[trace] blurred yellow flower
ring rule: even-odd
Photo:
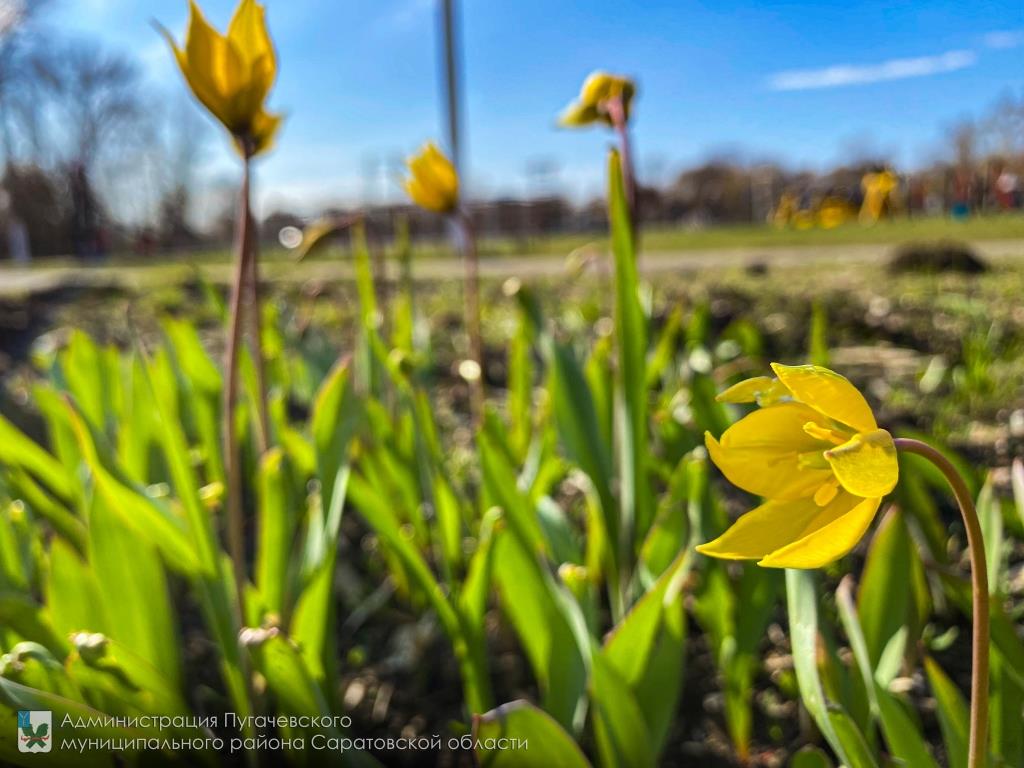
[[[707,432],[705,439],[712,460],[732,483],[767,500],[762,505],[740,517],[721,537],[696,548],[706,555],[728,559],[753,559],[767,567],[816,568],[838,559],[854,547],[869,526],[884,496],[895,487],[898,477],[896,449],[891,435],[878,427],[871,410],[861,393],[844,377],[819,366],[788,366],[772,363],[777,378],[761,377],[740,383],[720,394],[720,402],[757,402],[760,407],[724,431],[720,442]]]
[[[578,127],[600,122],[610,126],[614,124],[613,118],[608,109],[609,103],[616,98],[621,100],[624,121],[628,121],[632,100],[635,94],[635,84],[631,79],[597,70],[586,78],[578,98],[565,109],[559,118],[559,124],[568,127]]]
[[[891,214],[895,202],[894,197],[899,184],[899,179],[893,171],[887,169],[877,173],[867,173],[863,176],[861,184],[864,197],[860,212],[860,218],[863,223],[873,224]]]
[[[426,209],[440,213],[450,213],[457,208],[459,200],[459,179],[453,164],[438,148],[433,142],[427,142],[418,154],[408,159],[406,163],[411,175],[404,180],[404,188],[411,199],[418,205]]]
[[[184,47],[180,49],[166,29],[161,30],[174,52],[178,65],[194,95],[231,133],[240,152],[249,158],[271,148],[282,117],[265,111],[264,103],[276,76],[276,56],[266,25],[264,7],[253,0],[241,0],[230,22],[226,36],[222,35],[208,23],[194,1],[190,0],[190,17]]]

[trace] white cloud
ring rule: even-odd
[[[997,30],[984,35],[983,42],[986,47],[999,50],[1016,48],[1024,43],[1024,30]]]
[[[977,59],[976,53],[968,50],[954,50],[939,55],[910,58],[890,59],[877,64],[861,65],[843,64],[817,69],[783,71],[769,76],[768,83],[769,89],[780,91],[818,89],[928,76],[965,69],[974,65]]]

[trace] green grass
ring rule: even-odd
[[[899,243],[914,240],[955,239],[967,241],[1024,239],[1024,213],[976,216],[965,220],[954,220],[948,217],[901,218],[868,227],[853,223],[830,230],[816,229],[804,230],[780,229],[764,224],[716,226],[699,229],[653,225],[642,228],[641,247],[644,252],[670,252],[724,249],[777,248]],[[578,249],[589,247],[607,252],[610,243],[604,234],[575,233],[527,238],[482,238],[478,248],[482,256],[565,256]],[[232,258],[232,250],[225,248],[210,249],[144,258],[133,254],[115,254],[105,265],[147,266],[194,264],[228,264]],[[415,242],[415,256],[420,259],[453,258],[453,253],[445,239]],[[279,247],[268,247],[261,252],[261,262],[268,265],[268,276],[273,277],[277,269],[288,269],[282,265],[292,260],[292,252]],[[73,259],[46,259],[35,263],[40,268],[80,267]],[[332,247],[312,255],[308,261],[330,260],[338,257],[337,249]]]
[[[643,249],[649,251],[696,250],[727,248],[778,247],[888,243],[919,239],[951,238],[965,240],[983,240],[1024,238],[1024,214],[1015,213],[972,217],[965,220],[955,220],[948,217],[902,218],[869,226],[853,223],[830,230],[818,229],[802,230],[750,224],[709,227],[702,229],[687,229],[676,227],[644,227],[642,234]],[[531,253],[535,254],[566,253],[590,243],[605,247],[607,238],[573,234],[531,239],[526,243],[504,240],[487,240],[481,247],[482,252],[494,254]]]

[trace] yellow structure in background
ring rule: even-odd
[[[864,197],[859,216],[861,223],[866,224],[873,224],[892,215],[896,204],[895,195],[898,185],[898,178],[892,170],[888,169],[880,172],[864,174],[861,184]]]
[[[813,228],[832,229],[857,219],[863,224],[872,224],[892,216],[899,207],[897,194],[899,179],[891,169],[863,174],[861,182],[863,200],[859,212],[853,203],[841,195],[828,195],[814,199],[808,207],[802,207],[799,196],[790,190],[782,194],[777,205],[770,218],[771,223],[778,228],[790,227],[803,230]]]
[[[856,212],[854,206],[844,198],[837,196],[828,196],[820,202],[817,212],[817,225],[824,229],[832,229],[853,220]]]
[[[854,219],[857,213],[855,207],[842,197],[832,195],[824,197],[808,208],[801,208],[797,195],[791,192],[786,192],[781,197],[771,217],[772,224],[780,228],[791,227],[803,230],[819,227],[825,229],[835,228]]]

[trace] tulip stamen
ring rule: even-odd
[[[835,499],[839,491],[840,485],[837,479],[833,477],[821,485],[814,494],[813,499],[816,505],[820,507],[825,507]]]
[[[831,467],[827,460],[823,451],[817,450],[804,452],[798,454],[798,465],[800,469],[808,469],[831,470]]]
[[[807,422],[803,427],[804,432],[817,439],[837,446],[842,445],[850,439],[850,435],[845,435],[837,430],[823,427],[813,422]]]

